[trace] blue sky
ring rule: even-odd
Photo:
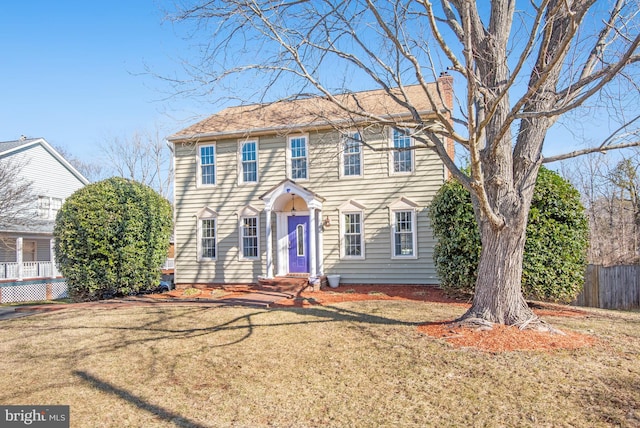
[[[0,69],[0,141],[15,140],[23,134],[29,137],[43,137],[53,145],[60,146],[84,160],[98,161],[97,147],[115,136],[126,137],[134,132],[160,128],[167,135],[193,122],[203,110],[198,111],[183,99],[164,100],[168,88],[158,79],[144,73],[146,65],[159,73],[171,74],[182,70],[179,64],[180,50],[186,44],[174,32],[170,22],[163,22],[163,14],[154,0],[118,0],[103,2],[69,0],[61,1],[45,1],[22,0],[4,2],[0,8],[0,54],[2,58]]]
[[[44,137],[51,143],[86,161],[100,162],[99,145],[105,145],[114,138],[128,138],[134,133],[159,129],[162,135],[166,136],[220,109],[222,105],[207,104],[195,98],[166,98],[172,89],[163,81],[145,73],[146,66],[158,74],[168,76],[182,72],[181,60],[190,54],[190,43],[179,36],[185,32],[175,31],[170,22],[165,22],[161,4],[172,5],[169,0],[113,0],[108,2],[80,1],[21,0],[4,2],[0,8],[0,97],[0,141],[15,140],[23,134],[29,137]],[[582,144],[567,129],[575,129],[595,121],[596,117],[569,121],[568,127],[558,126],[549,134],[548,140],[562,143],[550,146],[545,152],[551,155]],[[214,94],[209,99],[224,98],[230,94]],[[606,135],[601,126],[596,126],[596,134]]]

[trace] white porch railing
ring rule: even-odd
[[[23,279],[50,278],[55,277],[54,263],[50,261],[38,261],[34,262],[24,262],[21,264],[16,262],[0,263],[0,279],[22,280]]]
[[[163,270],[174,269],[175,267],[175,259],[173,258],[167,258],[161,268]]]

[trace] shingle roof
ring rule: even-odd
[[[51,220],[31,219],[28,225],[15,225],[17,224],[6,225],[0,229],[0,233],[18,233],[41,234],[48,235],[52,234],[54,229],[55,221]]]
[[[342,122],[366,121],[365,117],[356,112],[364,112],[388,119],[403,115],[408,115],[408,110],[400,105],[382,89],[335,96],[356,113],[349,113],[341,109],[325,97],[317,97],[276,102],[268,104],[258,104],[230,107],[176,133],[168,138],[172,141],[208,137],[233,136],[282,131],[289,129],[319,128]],[[423,87],[419,85],[403,86],[409,102],[422,114],[426,115],[434,110]],[[440,100],[436,83],[430,83],[427,87],[434,99]],[[439,101],[438,109],[443,108],[443,104]],[[401,93],[396,88],[395,93]]]
[[[32,145],[34,146],[39,144],[84,184],[89,184],[89,180],[85,177],[72,165],[64,158],[52,147],[49,144],[44,138],[40,137],[41,138],[26,138],[13,141],[0,142],[0,158],[4,158],[16,153],[23,147],[28,147]]]
[[[41,138],[29,138],[25,139],[16,140],[12,141],[0,142],[0,155],[5,152],[13,150],[22,146],[27,145],[35,141],[41,140]]]

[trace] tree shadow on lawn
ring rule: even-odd
[[[205,426],[160,406],[151,403],[139,397],[124,389],[118,387],[100,379],[84,371],[73,371],[74,375],[87,383],[92,387],[99,390],[116,396],[134,405],[140,409],[150,413],[179,427],[198,428],[204,428]]]
[[[223,343],[207,345],[212,348],[231,346],[247,340],[260,328],[281,327],[339,322],[346,322],[379,325],[418,326],[428,321],[424,320],[412,322],[351,310],[336,306],[324,306],[301,308],[292,307],[256,310],[233,318],[215,325],[211,325],[180,328],[172,328],[165,325],[171,322],[186,320],[190,326],[204,318],[200,316],[209,311],[233,309],[238,310],[242,308],[203,307],[199,305],[192,310],[176,312],[160,307],[156,309],[154,318],[138,326],[125,322],[120,325],[107,325],[91,326],[81,325],[64,327],[66,331],[101,330],[95,334],[97,343],[93,343],[85,349],[74,349],[70,357],[77,359],[103,352],[110,353],[131,346],[165,340],[178,340],[193,339],[217,333],[235,331],[244,332],[239,336]],[[304,317],[294,321],[264,322],[258,319],[276,313],[291,313]],[[58,328],[49,325],[37,329],[37,335],[58,331]],[[116,339],[100,340],[104,333],[120,333]],[[118,309],[108,310],[105,315],[113,316]],[[148,336],[136,337],[145,332],[150,334]],[[85,313],[89,310],[84,308]]]
[[[140,326],[107,326],[97,327],[104,331],[122,333],[104,343],[86,350],[75,349],[71,351],[76,359],[99,353],[112,353],[126,347],[163,340],[174,340],[193,339],[225,331],[246,330],[240,337],[233,341],[215,345],[207,344],[208,348],[230,346],[249,339],[258,328],[264,328],[338,322],[346,322],[379,325],[395,325],[418,326],[421,322],[408,322],[382,316],[373,315],[338,307],[320,307],[316,308],[288,308],[253,311],[213,326],[179,329],[162,327],[161,325],[171,319],[191,318],[195,315],[190,311],[178,314],[162,310],[158,313],[159,317]],[[166,407],[152,403],[143,397],[83,370],[71,370],[72,374],[93,388],[105,392],[134,405],[141,410],[147,412],[179,427],[205,427],[200,422],[194,421]],[[305,317],[299,321],[266,323],[257,318],[277,312],[290,313]],[[131,337],[130,333],[138,333],[144,331],[161,334],[140,338]],[[212,308],[194,308],[197,315]],[[96,328],[89,326],[77,326],[78,330]],[[177,360],[179,356],[173,356]]]

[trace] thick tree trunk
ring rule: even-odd
[[[528,325],[537,319],[524,299],[521,289],[522,265],[526,233],[526,221],[516,221],[498,231],[486,222],[481,226],[482,248],[478,269],[478,277],[472,306],[459,321],[465,322],[485,322],[524,326]]]

